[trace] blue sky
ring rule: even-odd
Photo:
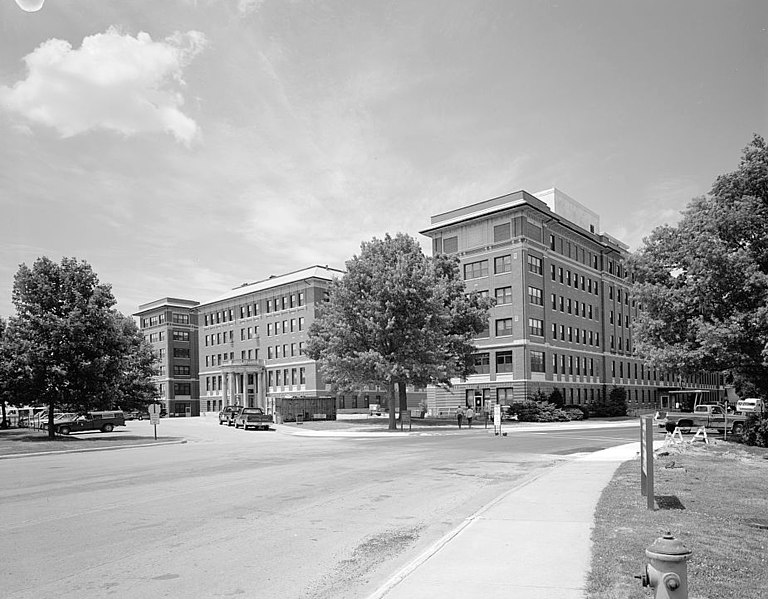
[[[768,131],[768,4],[764,0],[600,1],[436,1],[142,0],[47,0],[40,12],[25,13],[11,0],[0,0],[0,315],[11,315],[11,287],[19,263],[71,255],[91,263],[103,282],[111,283],[121,311],[132,314],[140,303],[167,296],[208,300],[239,284],[321,263],[341,268],[364,240],[402,231],[417,236],[433,214],[521,189],[533,192],[556,186],[601,215],[602,229],[636,247],[655,225],[674,222],[689,199],[708,192],[717,175],[733,170],[753,134]]]

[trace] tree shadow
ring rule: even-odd
[[[677,496],[673,495],[666,495],[664,496],[655,496],[655,500],[659,510],[685,510],[686,508],[682,503]]]

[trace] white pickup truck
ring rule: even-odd
[[[684,433],[690,432],[692,428],[704,427],[723,431],[727,429],[729,433],[738,434],[743,433],[746,416],[726,413],[722,406],[715,404],[700,404],[695,407],[693,412],[667,412],[666,417],[666,430],[672,433],[676,427]]]

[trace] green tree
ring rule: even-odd
[[[458,260],[447,256],[425,257],[417,241],[408,235],[399,234],[362,243],[360,254],[346,263],[347,274],[331,283],[329,301],[324,305],[309,332],[308,355],[318,361],[324,379],[337,389],[344,390],[379,384],[387,385],[390,397],[389,428],[396,429],[394,388],[398,387],[400,408],[405,410],[405,386],[410,384],[422,387],[428,384],[449,385],[452,377],[465,377],[473,371],[474,336],[487,328],[489,300],[475,293],[467,294],[460,274]]]
[[[16,312],[8,321],[2,340],[0,355],[3,364],[2,371],[13,374],[7,382],[8,389],[18,402],[43,403],[49,407],[49,436],[54,437],[53,412],[58,407],[72,410],[109,409],[130,398],[136,401],[150,401],[155,395],[148,378],[153,372],[153,355],[135,324],[114,309],[115,300],[108,285],[101,283],[89,264],[66,257],[58,264],[43,256],[30,268],[22,263],[15,277],[12,297]]]
[[[635,323],[635,350],[653,366],[681,374],[703,371],[717,371],[727,373],[738,388],[754,388],[762,395],[768,394],[768,149],[762,137],[756,136],[745,150],[738,170],[718,177],[709,195],[691,200],[677,226],[665,226],[656,228],[630,260],[631,271],[635,279],[634,294],[642,309]]]

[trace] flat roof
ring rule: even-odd
[[[235,298],[252,293],[263,291],[308,279],[314,278],[329,281],[344,275],[344,271],[326,266],[315,265],[310,267],[288,273],[281,275],[274,275],[262,280],[250,283],[245,283],[211,300],[200,303],[200,307]]]
[[[189,309],[197,307],[200,304],[197,301],[170,297],[165,297],[144,304],[140,304],[137,311],[132,315],[137,316],[143,313],[162,307],[176,307]]]

